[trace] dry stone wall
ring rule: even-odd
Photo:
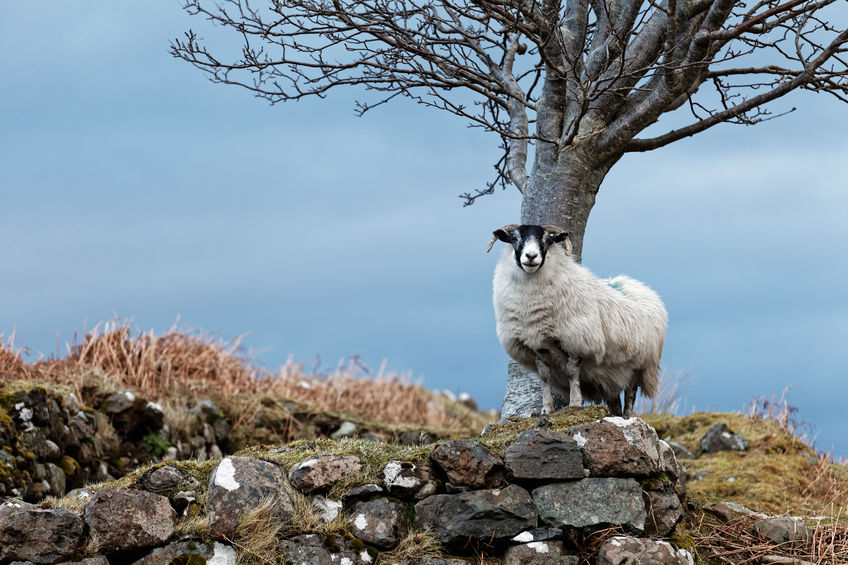
[[[506,449],[503,458],[475,440],[442,441],[431,450],[427,464],[391,460],[383,465],[380,483],[355,485],[342,496],[330,497],[367,463],[356,455],[315,455],[284,468],[274,461],[245,456],[224,457],[216,465],[206,485],[197,485],[175,466],[157,467],[139,475],[133,487],[112,487],[78,493],[85,502],[80,514],[61,508],[40,508],[17,499],[0,505],[0,562],[65,563],[107,559],[111,563],[235,563],[241,547],[233,544],[240,521],[258,507],[268,508],[266,530],[281,531],[277,559],[282,563],[320,565],[385,563],[405,537],[426,537],[439,541],[441,555],[405,555],[404,565],[466,565],[480,554],[502,564],[641,563],[692,564],[691,554],[664,541],[683,516],[681,470],[672,450],[640,419],[607,418],[571,428],[570,434],[538,429],[525,431]],[[340,525],[337,535],[297,534],[301,518],[296,500],[308,500],[324,519]],[[176,524],[182,516],[208,519],[208,540],[177,535]],[[580,542],[593,532],[614,527],[621,535],[608,540],[592,554]]]

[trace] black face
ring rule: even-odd
[[[536,225],[522,225],[509,232],[500,229],[493,232],[498,239],[512,245],[514,250],[516,263],[524,272],[533,273],[539,270],[544,263],[547,251],[551,245],[563,241],[567,236],[566,232],[551,233],[542,226]]]

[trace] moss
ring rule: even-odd
[[[79,463],[73,458],[69,456],[65,455],[60,459],[59,465],[62,469],[67,477],[72,477],[81,470]]]
[[[176,558],[171,561],[171,565],[206,565],[207,560],[204,556],[196,554],[184,554]]]
[[[341,551],[341,547],[338,545],[335,534],[326,534],[324,538],[324,546],[332,553],[337,553]]]

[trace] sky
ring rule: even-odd
[[[54,3],[49,11],[31,3],[0,0],[0,291],[0,332],[40,354],[51,355],[84,329],[113,318],[130,319],[134,328],[161,332],[178,323],[226,339],[240,336],[262,363],[273,368],[290,358],[324,370],[355,354],[376,371],[382,364],[431,388],[470,393],[483,408],[499,407],[505,390],[507,357],[496,340],[490,283],[497,255],[484,253],[493,229],[519,220],[520,194],[509,188],[464,209],[457,195],[483,187],[498,156],[498,139],[449,116],[399,100],[359,118],[354,115],[355,91],[337,91],[326,98],[272,106],[241,89],[212,84],[198,71],[168,55],[168,43],[189,28],[212,32],[207,22],[187,16],[175,1]],[[812,425],[817,449],[848,457],[843,415],[848,386],[847,218],[848,106],[821,95],[799,93],[776,103],[775,110],[799,110],[754,127],[724,125],[650,153],[626,155],[607,175],[588,224],[583,263],[601,277],[625,273],[648,283],[664,298],[670,319],[663,360],[667,373],[689,375],[682,410],[742,411],[755,396],[779,397],[785,389],[801,420]]]

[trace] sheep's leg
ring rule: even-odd
[[[554,412],[554,402],[551,387],[551,370],[550,365],[540,358],[537,362],[537,373],[539,376],[542,383],[542,416],[546,416]],[[543,351],[540,356],[545,355]]]
[[[582,361],[579,357],[572,356],[566,353],[567,357],[567,361],[565,365],[565,372],[569,382],[570,391],[569,406],[582,406],[583,402],[579,378],[580,368]]]
[[[622,406],[621,399],[619,395],[615,395],[615,396],[605,399],[611,414],[614,416],[622,416]]]
[[[634,378],[628,385],[625,389],[624,394],[624,405],[623,418],[630,418],[632,414],[633,407],[635,400],[638,386]]]

